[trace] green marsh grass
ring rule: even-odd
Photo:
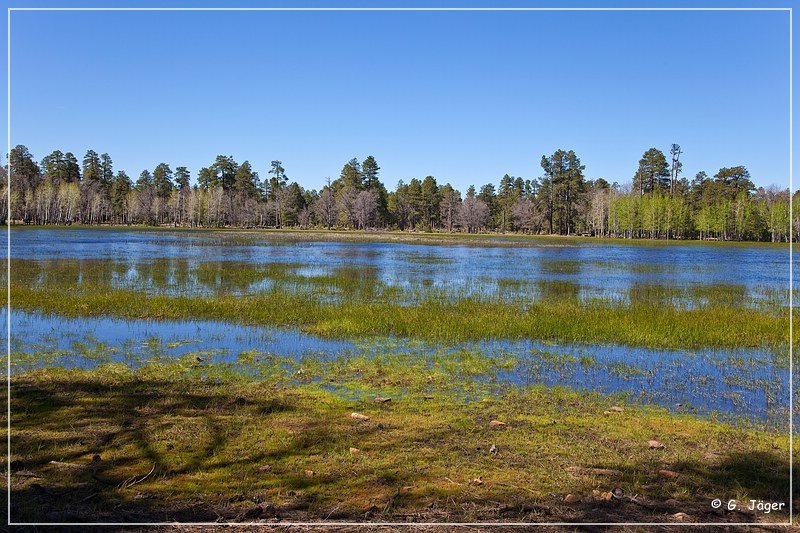
[[[12,307],[24,310],[60,313],[69,316],[116,316],[124,318],[172,319],[211,319],[255,325],[291,326],[326,337],[361,337],[391,335],[441,341],[455,341],[488,338],[530,338],[563,342],[614,343],[660,348],[737,347],[782,346],[788,342],[788,309],[774,300],[761,303],[748,298],[744,286],[720,284],[677,288],[652,284],[636,284],[629,291],[627,300],[599,297],[581,299],[581,284],[559,280],[539,280],[533,283],[499,279],[496,291],[473,295],[435,286],[396,286],[381,282],[374,267],[348,265],[305,276],[299,263],[250,264],[235,261],[188,263],[184,260],[163,259],[126,264],[106,260],[12,261]],[[133,270],[142,277],[128,284],[118,281]]]
[[[763,313],[758,310],[739,307],[717,306],[695,309],[684,309],[648,303],[627,304],[602,301],[591,303],[576,302],[572,286],[559,291],[557,297],[530,304],[524,308],[512,303],[484,301],[478,298],[465,298],[454,301],[427,299],[410,306],[392,302],[349,299],[326,301],[288,290],[273,290],[247,295],[218,294],[210,297],[154,295],[135,291],[83,288],[79,290],[58,290],[36,289],[14,285],[11,292],[12,306],[17,309],[58,313],[67,316],[113,316],[131,319],[181,320],[208,319],[255,325],[292,326],[320,336],[344,338],[390,335],[441,341],[454,341],[490,338],[531,338],[563,342],[614,343],[657,348],[744,347],[777,347],[788,344],[788,312]]]

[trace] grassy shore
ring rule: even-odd
[[[590,245],[661,246],[689,245],[723,247],[758,246],[767,248],[788,249],[789,244],[754,241],[691,240],[595,237],[575,235],[538,235],[518,233],[457,233],[387,230],[374,231],[327,229],[277,229],[259,228],[255,229],[237,228],[203,228],[135,225],[127,226],[74,224],[67,226],[12,225],[12,242],[14,231],[25,231],[31,229],[48,229],[69,230],[92,229],[111,231],[141,231],[182,232],[199,235],[211,235],[218,233],[225,236],[226,241],[237,235],[244,242],[261,239],[302,242],[377,242],[438,245],[444,244],[487,246],[561,246]]]
[[[257,380],[230,373],[229,369],[186,359],[137,369],[111,364],[90,371],[53,368],[29,372],[13,379],[12,487],[13,519],[20,521],[280,520],[385,521],[781,521],[787,515],[711,509],[712,498],[737,499],[743,508],[752,500],[786,501],[788,481],[788,439],[785,435],[745,430],[689,416],[671,415],[660,409],[621,404],[619,398],[541,387],[509,388],[499,392],[458,379],[459,367],[434,371],[400,365],[360,364],[331,371],[322,381],[309,381],[303,371],[289,376],[278,370]]]

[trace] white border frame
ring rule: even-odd
[[[541,7],[293,7],[24,7],[8,7],[7,12],[7,157],[11,150],[11,13],[15,11],[309,11],[313,12],[336,11],[374,12],[389,11],[487,11],[491,12],[512,11],[773,11],[788,12],[789,20],[789,206],[790,223],[788,244],[789,250],[789,451],[789,521],[785,523],[734,522],[652,522],[577,522],[356,522],[157,522],[75,522],[11,522],[11,285],[11,232],[10,157],[7,162],[7,175],[9,191],[7,195],[7,378],[7,526],[168,526],[172,525],[240,527],[333,526],[443,526],[447,527],[466,526],[676,526],[793,526],[793,418],[794,414],[793,383],[793,235],[792,205],[793,187],[793,82],[793,58],[792,7]]]

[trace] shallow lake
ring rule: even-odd
[[[308,277],[355,273],[361,284],[373,283],[423,293],[433,290],[457,296],[488,294],[508,298],[560,288],[565,297],[631,299],[645,287],[690,290],[677,293],[687,306],[699,305],[717,289],[741,299],[737,304],[779,306],[788,302],[788,248],[766,245],[639,244],[562,241],[555,239],[527,240],[519,247],[502,242],[423,244],[364,242],[310,242],[266,234],[240,232],[92,229],[24,229],[12,230],[12,259],[44,264],[36,280],[45,280],[51,265],[77,264],[75,284],[84,282],[84,266],[100,260],[110,286],[153,292],[207,294],[222,290],[243,293],[262,290],[275,280],[268,278],[230,287],[223,280],[198,277],[196,270],[206,264],[235,261],[245,265],[292,265],[293,273]],[[405,339],[333,340],[315,337],[294,329],[250,327],[211,321],[168,322],[106,318],[78,319],[12,311],[12,365],[14,373],[45,365],[90,367],[113,360],[135,366],[162,357],[200,356],[204,361],[230,364],[236,371],[257,372],[259,357],[277,356],[302,366],[303,360],[325,360],[392,353],[427,359],[464,350],[481,353],[492,359],[514,361],[468,377],[495,386],[538,384],[566,386],[589,391],[627,394],[632,401],[660,405],[674,411],[704,414],[759,427],[785,428],[788,424],[788,372],[786,355],[766,350],[656,350],[614,345],[585,345],[546,343],[532,340],[496,340],[444,345]],[[87,266],[86,275],[97,276],[97,270]]]
[[[401,354],[411,360],[435,361],[436,356],[457,354],[461,351],[481,354],[502,364],[462,377],[499,385],[555,385],[606,393],[627,393],[631,401],[660,405],[673,411],[703,414],[752,426],[782,428],[788,426],[788,369],[776,361],[776,354],[760,350],[656,350],[614,345],[583,345],[522,341],[488,340],[447,345],[392,338],[378,338],[367,341],[350,341],[323,339],[291,329],[252,327],[212,321],[159,321],[106,318],[74,319],[51,315],[12,311],[12,372],[16,373],[47,365],[90,368],[102,363],[121,362],[133,367],[161,358],[200,357],[206,363],[228,363],[237,372],[258,373],[258,360],[266,361],[274,355],[294,362],[287,370],[301,368],[305,359],[333,361],[356,356],[374,357],[384,354]]]
[[[356,275],[390,286],[420,292],[437,290],[458,296],[481,295],[513,296],[515,292],[573,297],[627,300],[651,295],[651,288],[677,290],[669,300],[691,306],[704,304],[716,292],[747,302],[766,302],[775,306],[788,303],[789,270],[787,246],[755,245],[652,244],[601,243],[527,239],[522,246],[447,244],[427,245],[373,242],[310,242],[281,240],[278,236],[243,232],[94,229],[22,229],[12,230],[12,258],[41,260],[68,259],[84,260],[107,259],[125,267],[114,280],[115,286],[154,291],[211,293],[220,288],[179,274],[205,262],[236,261],[254,265],[291,264],[294,272],[304,276],[335,275],[347,269],[346,275]],[[167,277],[159,283],[143,265],[161,259],[173,260]],[[268,279],[235,289],[241,292],[262,290],[270,286]]]

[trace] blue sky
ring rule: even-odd
[[[272,159],[282,160],[290,178],[315,189],[329,176],[335,178],[346,160],[374,155],[382,168],[382,178],[391,188],[400,179],[432,175],[459,188],[497,181],[505,173],[530,179],[541,176],[540,157],[559,148],[574,149],[585,164],[587,177],[628,183],[643,152],[652,145],[666,152],[673,141],[682,145],[685,177],[704,169],[711,176],[722,166],[746,165],[757,185],[788,184],[788,14],[784,12],[18,12],[12,13],[12,144],[26,144],[38,159],[57,148],[81,156],[88,148],[110,153],[116,166],[133,177],[163,161],[195,172],[221,154],[249,160],[263,177]]]

